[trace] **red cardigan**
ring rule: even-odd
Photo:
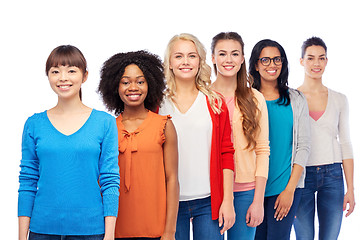
[[[231,140],[231,129],[228,110],[224,100],[221,109],[221,113],[219,114],[214,113],[207,97],[207,104],[211,117],[213,126],[212,135],[211,149],[210,166],[210,177],[211,195],[211,199],[212,219],[215,220],[219,218],[219,210],[222,203],[224,193],[223,190],[223,169],[229,169],[234,171],[234,160],[233,156],[234,152],[233,144]]]

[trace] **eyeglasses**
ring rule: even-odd
[[[281,65],[283,60],[284,59],[280,56],[277,56],[273,58],[265,57],[257,59],[260,61],[263,66],[269,66],[271,63],[272,60],[275,65]]]

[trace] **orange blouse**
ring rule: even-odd
[[[115,237],[118,238],[143,237],[161,237],[164,231],[166,216],[166,188],[165,173],[163,157],[163,144],[165,140],[164,129],[169,116],[162,116],[149,111],[147,117],[136,131],[130,133],[124,129],[122,122],[122,114],[116,119],[118,130],[119,148],[120,186],[120,193],[118,215],[116,222]]]

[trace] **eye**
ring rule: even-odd
[[[240,55],[240,54],[236,52],[232,54],[232,55],[236,57]]]
[[[308,62],[309,61],[312,61],[313,59],[313,57],[307,57]]]
[[[264,58],[260,58],[261,63],[264,64],[269,64],[270,62],[270,58],[266,57],[262,57]]]
[[[58,70],[55,70],[51,71],[51,74],[58,74],[60,72]]]
[[[121,79],[120,84],[125,85],[123,86],[127,86],[129,83],[129,81],[125,79]]]
[[[188,56],[191,58],[196,58],[198,56],[194,54],[192,54]]]
[[[76,73],[76,70],[71,69],[70,68],[69,73]]]
[[[175,55],[176,60],[177,59],[181,59],[183,57],[180,55]]]
[[[321,61],[325,61],[327,59],[325,57],[321,57],[320,59]]]
[[[282,62],[282,58],[279,56],[277,57],[275,57],[274,60],[276,63],[281,63]]]

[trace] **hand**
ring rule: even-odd
[[[168,233],[164,232],[163,235],[162,235],[160,240],[175,240],[175,233]]]
[[[293,201],[294,196],[294,192],[286,189],[277,197],[275,204],[274,209],[276,209],[274,217],[277,221],[281,220],[280,221],[285,217],[286,217],[291,208]]]
[[[347,209],[347,212],[345,216],[346,217],[347,217],[354,211],[355,205],[354,192],[352,191],[347,191],[344,197],[343,210],[344,212]],[[348,210],[347,207],[347,205],[349,205]]]
[[[246,222],[248,227],[256,227],[262,223],[264,215],[264,211],[263,204],[261,203],[257,203],[253,202],[250,206],[247,212],[246,217]]]
[[[233,202],[232,200],[223,200],[223,201],[220,207],[219,214],[219,227],[223,226],[223,227],[220,232],[222,236],[224,233],[224,232],[231,228],[234,225],[235,221],[235,214]]]

